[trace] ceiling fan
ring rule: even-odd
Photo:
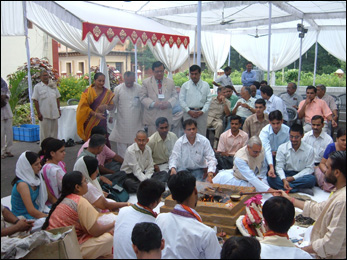
[[[220,25],[224,25],[232,23],[232,22],[236,20],[234,19],[233,19],[226,21],[224,19],[224,10],[223,8],[222,15],[222,22],[221,20]]]
[[[253,37],[255,38],[264,37],[262,36],[266,36],[269,34],[264,34],[260,35],[258,34],[258,30],[256,27],[256,34],[255,35],[249,34],[248,35]]]

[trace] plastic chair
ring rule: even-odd
[[[79,103],[79,100],[77,99],[69,99],[67,102],[68,105],[75,105]]]
[[[298,117],[298,113],[297,113],[296,109],[289,107],[286,108],[288,116],[288,120],[287,125],[290,126],[294,124],[292,123],[295,123]]]

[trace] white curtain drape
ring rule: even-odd
[[[64,45],[81,53],[88,55],[88,45],[87,38],[82,42],[82,23],[78,24],[75,20],[71,22],[60,19],[65,11],[70,17],[71,14],[57,5],[53,2],[48,2],[45,7],[41,6],[40,4],[28,1],[28,19],[34,23],[53,38]],[[96,42],[93,38],[89,36],[90,42],[90,54],[101,57],[100,66],[100,71],[106,75],[108,74],[105,57],[116,45],[119,40],[116,36],[110,44],[104,35]],[[106,77],[105,87],[110,88],[108,77]]]
[[[1,36],[23,36],[25,35],[23,23],[24,23],[23,10],[23,6],[22,1],[1,1]]]
[[[168,44],[165,44],[163,48],[159,42],[156,42],[158,43],[154,46],[151,44],[148,45],[155,58],[163,63],[169,72],[168,78],[172,78],[172,72],[173,72],[183,65],[183,64],[187,59],[189,55],[187,49],[181,44],[180,48],[177,48],[177,45],[173,45],[171,49]]]
[[[201,34],[201,40],[202,52],[204,56],[208,66],[214,73],[214,81],[217,76],[217,71],[222,67],[226,60],[228,56],[230,47],[230,34],[225,34],[202,31]]]
[[[270,71],[273,72],[277,71],[289,65],[299,58],[300,54],[300,39],[298,36],[298,32],[294,32],[277,33],[273,33],[271,37]],[[231,42],[232,47],[246,59],[251,61],[260,69],[267,72],[267,67],[268,55],[267,51],[268,47],[268,37],[261,37],[257,38],[244,34],[237,34],[232,37]],[[317,31],[309,31],[303,39],[302,54],[303,54],[315,43]],[[274,83],[274,77],[275,73],[271,73],[272,82]]]
[[[319,44],[327,51],[334,56],[339,59],[346,62],[346,29],[342,30],[341,29],[337,29],[333,30],[333,29],[326,30],[322,29],[320,32],[318,39]]]

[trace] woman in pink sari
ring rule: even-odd
[[[111,255],[112,251],[114,221],[108,224],[102,225],[97,222],[97,220],[100,215],[90,203],[86,199],[82,197],[88,190],[87,181],[81,172],[77,171],[73,171],[64,175],[62,183],[63,183],[63,188],[61,196],[52,207],[47,218],[42,228],[43,230],[47,229],[48,230],[56,228],[69,226],[73,225],[75,228],[81,251],[83,258],[94,259],[101,256]]]
[[[93,127],[98,125],[107,128],[107,120],[106,122],[107,115],[106,110],[112,110],[114,107],[113,99],[114,95],[111,90],[104,87],[105,79],[105,75],[102,73],[96,73],[94,77],[95,82],[88,88],[83,92],[76,112],[77,128],[77,132],[80,137],[86,142],[90,137],[91,131]],[[106,145],[110,147],[108,138]]]

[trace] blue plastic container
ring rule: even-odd
[[[17,141],[33,142],[38,141],[40,140],[39,135],[39,125],[35,125],[26,124],[19,126],[20,127],[13,126],[13,139]]]

